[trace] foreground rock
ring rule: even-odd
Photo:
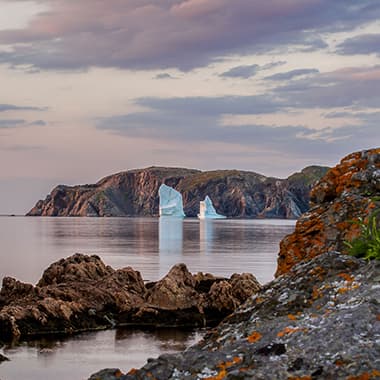
[[[163,279],[155,283],[149,283],[145,285],[140,273],[129,267],[117,270],[105,265],[98,256],[89,256],[76,254],[66,259],[63,259],[53,264],[46,270],[36,286],[22,283],[12,278],[7,277],[3,279],[3,284],[0,294],[0,341],[23,339],[42,334],[69,334],[81,331],[94,330],[126,325],[147,326],[175,326],[198,327],[217,323],[253,294],[261,288],[252,274],[234,275],[229,279],[215,277],[209,274],[192,275],[183,264],[175,265]]]
[[[78,186],[69,186],[59,185],[43,200],[38,201],[27,215],[34,216],[150,216],[159,214],[158,188],[162,183],[174,188],[182,194],[185,214],[189,216],[196,217],[199,212],[199,203],[209,194],[218,213],[231,217],[299,218],[300,214],[308,210],[309,200],[309,193],[312,185],[326,173],[327,167],[311,166],[285,179],[270,178],[253,172],[233,170],[224,170],[201,172],[197,170],[178,168],[152,167],[144,169],[126,171],[106,177],[95,184]]]
[[[128,374],[123,375],[115,370],[105,370],[101,373],[94,374],[91,379],[106,379],[139,380],[143,379],[172,380],[208,379],[210,380],[231,379],[294,379],[310,380],[315,379],[375,379],[380,377],[380,302],[380,262],[370,263],[331,251],[310,261],[296,265],[288,273],[265,286],[258,294],[251,298],[233,314],[211,332],[198,344],[180,354],[163,355],[156,359],[151,359],[143,368],[130,370]]]
[[[380,207],[380,148],[350,154],[343,159],[340,164],[330,170],[311,191],[311,209],[297,221],[295,232],[283,239],[280,245],[280,250],[276,275],[284,274],[294,265],[302,260],[308,260],[327,251],[337,250],[345,253],[346,247],[343,241],[349,241],[360,233],[359,226],[351,222],[360,218],[366,219],[373,209]]]

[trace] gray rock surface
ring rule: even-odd
[[[200,343],[179,354],[165,355],[150,361],[140,370],[133,369],[127,374],[117,377],[123,380],[155,379],[160,380],[231,379],[271,379],[275,380],[348,379],[353,380],[376,379],[380,377],[380,262],[367,262],[331,251],[308,262],[298,264],[291,269],[288,274],[281,276],[264,287],[259,293],[252,297],[216,328],[208,333]],[[98,380],[106,379],[99,375]]]

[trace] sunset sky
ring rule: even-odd
[[[350,152],[380,145],[380,0],[56,0],[0,0],[0,213],[24,213],[57,184],[93,183],[106,175],[119,171],[156,165],[211,169],[237,168],[282,177],[311,164],[333,165]]]

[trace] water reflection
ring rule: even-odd
[[[167,217],[163,216],[159,218],[159,250],[160,256],[169,255],[173,254],[177,255],[182,252],[183,246],[183,218]]]
[[[141,367],[148,357],[156,357],[161,354],[181,351],[200,340],[204,333],[201,329],[197,331],[166,329],[153,329],[148,331],[124,329],[120,329],[91,333],[83,333],[67,339],[46,339],[31,341],[17,346],[4,348],[1,352],[12,360],[0,364],[1,379],[14,380],[25,379],[32,380],[53,378],[57,380],[78,379],[87,379],[90,374],[106,367],[120,368],[125,372],[134,367]]]
[[[209,254],[212,252],[214,233],[214,224],[215,220],[209,219],[203,219],[205,220],[200,220],[199,229],[200,227],[200,253],[203,254]]]
[[[5,276],[11,276],[25,282],[37,283],[43,271],[53,262],[76,252],[99,255],[107,264],[117,268],[131,266],[142,273],[143,279],[155,281],[167,273],[173,265],[183,261],[191,272],[205,271],[222,276],[230,276],[233,272],[251,271],[262,283],[272,279],[275,270],[279,241],[294,229],[294,221],[270,220],[206,220],[200,221],[194,218],[181,219],[157,218],[0,218],[0,279]]]
[[[175,263],[184,262],[191,272],[209,272],[219,276],[229,276],[233,273],[252,272],[262,284],[271,280],[275,271],[279,240],[294,230],[294,221],[270,220],[208,220],[200,221],[192,218],[175,220],[148,218],[0,218],[0,277],[12,276],[23,281],[35,283],[40,277],[43,270],[54,261],[78,252],[99,255],[106,263],[116,268],[131,266],[140,271],[145,279],[156,280],[164,276]],[[124,370],[142,365],[148,356],[155,357],[165,352],[182,349],[195,339],[194,334],[186,336],[184,332],[142,331],[119,330],[77,335],[67,340],[44,340],[5,349],[3,353],[13,361],[0,364],[1,380],[53,378],[57,380],[75,378],[88,378],[89,374],[106,367],[118,367]]]

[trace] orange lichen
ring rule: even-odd
[[[139,371],[135,368],[131,368],[128,372],[127,375],[133,375],[137,373]]]
[[[258,333],[260,332],[254,331],[252,334],[247,337],[248,342],[250,343],[254,343],[258,341],[262,338],[262,334]]]
[[[292,314],[288,314],[287,318],[288,316],[288,320],[289,319],[293,321],[297,320],[297,317],[296,316]]]
[[[118,378],[122,377],[123,375],[123,374],[120,370],[116,370],[114,374],[115,377]]]
[[[307,218],[302,218],[297,222],[295,232],[281,241],[276,276],[286,273],[297,263],[304,260],[309,260],[328,251],[340,251],[345,254],[347,250],[342,241],[350,241],[359,235],[361,227],[351,221],[370,214],[375,205],[366,194],[368,193],[367,182],[355,178],[355,174],[366,171],[370,164],[372,155],[379,154],[380,149],[373,149],[363,152],[356,153],[346,156],[336,167],[329,170],[326,174],[312,190],[310,196],[313,207]],[[321,279],[318,273],[310,273]],[[375,165],[380,168],[380,164],[376,161]],[[341,197],[344,191],[345,196]]]
[[[321,280],[323,280],[324,276],[326,272],[321,266],[318,266],[310,270],[310,275],[315,276],[316,276]]]
[[[341,273],[339,273],[338,276],[342,278],[346,281],[348,282],[352,282],[354,279],[355,278],[351,275],[343,272]]]
[[[234,358],[230,361],[226,361],[225,363],[220,363],[219,366],[221,368],[228,368],[232,366],[241,362],[243,360],[239,357],[232,357]]]
[[[315,286],[313,288],[312,295],[312,299],[315,300],[321,297],[322,295],[321,291]]]
[[[359,288],[359,285],[358,284],[354,284],[354,285],[346,287],[339,288],[338,291],[339,294],[343,294],[349,291]]]
[[[279,337],[283,337],[283,336],[292,334],[299,331],[306,332],[307,330],[308,329],[296,328],[287,327],[281,331],[276,335]]]
[[[288,380],[312,380],[312,377],[308,375],[304,376],[299,376],[301,377],[296,376],[292,376],[288,377]]]
[[[347,380],[368,380],[380,377],[380,371],[379,371],[375,369],[370,372],[365,372],[359,375],[355,376],[351,376],[347,377]]]
[[[232,366],[241,362],[243,360],[239,357],[235,357],[230,361],[222,362],[218,364],[218,367],[220,370],[217,375],[210,377],[206,378],[206,380],[222,380],[227,374],[227,373],[226,369]]]

